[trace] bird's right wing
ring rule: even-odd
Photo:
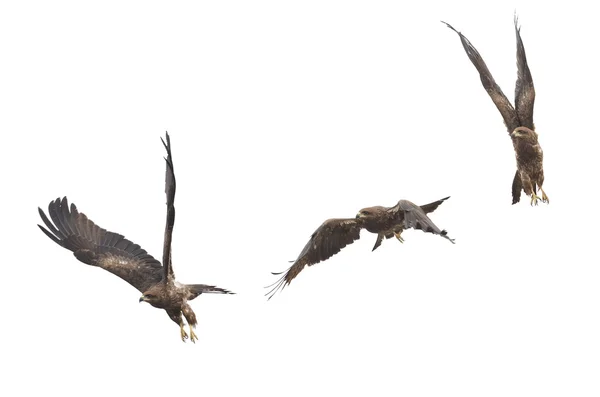
[[[447,197],[439,200],[425,205],[420,206],[424,213],[427,214],[434,211],[446,200],[450,198],[450,196]]]
[[[510,102],[501,89],[495,81],[491,73],[477,50],[463,34],[459,32],[447,23],[442,21],[448,27],[458,34],[462,44],[469,58],[479,73],[481,81],[484,87],[501,114],[503,118],[509,134],[516,128],[520,126],[519,119],[515,110]]]
[[[107,231],[94,224],[85,214],[79,212],[74,204],[69,205],[66,197],[49,203],[48,212],[52,222],[39,207],[38,209],[41,217],[48,230],[40,225],[37,226],[51,239],[59,245],[73,252],[77,259],[87,264],[100,267],[118,276],[133,286],[141,292],[145,292],[150,286],[159,282],[162,278],[162,267],[159,261],[154,258],[138,245],[126,239],[122,235]]]
[[[447,231],[439,229],[425,213],[421,207],[407,200],[400,200],[396,206],[390,208],[388,211],[404,221],[404,229],[413,228],[417,230],[421,230],[425,232],[439,235],[447,239],[454,244],[454,240],[447,236]],[[436,202],[427,205],[437,204]],[[446,199],[441,199],[440,203]]]
[[[338,253],[341,249],[359,239],[362,226],[362,222],[360,219],[353,218],[349,219],[330,219],[326,221],[312,234],[310,239],[292,266],[286,270],[279,280],[267,287],[273,287],[266,295],[270,298],[279,290],[285,288],[302,270],[306,266],[311,266],[327,259]],[[283,273],[272,273],[278,275]]]
[[[535,97],[535,91],[531,74],[527,62],[524,46],[520,34],[520,29],[516,15],[515,18],[515,25],[517,48],[517,69],[518,77],[516,82],[515,95],[515,106],[521,125],[534,131],[533,112]]]
[[[174,280],[175,276],[172,267],[172,254],[171,249],[172,237],[175,219],[175,211],[174,202],[176,187],[170,140],[168,133],[166,133],[166,141],[161,139],[167,153],[166,162],[165,185],[167,212],[164,237],[163,250],[163,273],[163,279],[165,282],[170,279]]]

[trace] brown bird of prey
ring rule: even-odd
[[[279,290],[285,288],[302,270],[306,266],[311,266],[327,259],[338,253],[341,249],[359,239],[361,228],[378,235],[372,251],[378,248],[384,240],[395,236],[400,242],[405,242],[400,233],[409,228],[418,229],[441,236],[454,243],[454,239],[448,238],[446,230],[440,230],[426,214],[432,212],[449,197],[440,200],[421,206],[416,205],[408,200],[400,200],[394,207],[386,207],[378,206],[366,208],[359,211],[355,218],[339,219],[330,219],[325,221],[313,234],[298,257],[278,281],[268,287],[273,287],[268,293],[269,299]],[[283,273],[272,273],[278,275]]]
[[[469,58],[479,73],[482,84],[501,114],[511,137],[516,157],[517,167],[512,186],[512,205],[520,201],[521,189],[531,198],[531,205],[537,205],[540,198],[536,194],[538,187],[542,194],[541,201],[549,204],[549,200],[542,187],[544,179],[543,166],[543,153],[534,127],[533,116],[535,93],[532,77],[528,66],[523,43],[520,34],[517,17],[515,15],[514,24],[516,33],[517,55],[517,78],[515,92],[515,107],[513,107],[494,79],[479,53],[466,37],[447,23],[441,21],[458,34],[465,50]]]
[[[213,286],[200,284],[181,284],[175,280],[172,265],[171,244],[175,215],[174,200],[176,187],[171,150],[170,139],[168,133],[163,144],[167,150],[166,165],[166,181],[167,211],[163,250],[163,265],[138,245],[133,243],[119,234],[100,228],[85,215],[79,212],[74,204],[69,205],[66,197],[50,202],[48,210],[51,221],[40,208],[39,213],[44,223],[49,230],[39,225],[40,229],[52,240],[61,246],[73,252],[76,258],[86,264],[99,267],[112,273],[129,283],[143,294],[139,300],[150,303],[154,307],[164,309],[172,320],[180,326],[181,337],[184,342],[189,337],[184,329],[183,315],[187,321],[190,333],[189,338],[193,342],[198,339],[193,329],[197,323],[196,316],[188,302],[203,293],[231,294],[227,290]]]

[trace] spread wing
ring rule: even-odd
[[[518,25],[518,19],[515,15],[515,25],[517,48],[517,67],[518,77],[516,82],[515,95],[515,106],[518,118],[522,125],[534,131],[533,112],[535,97],[535,91],[531,74],[528,66],[523,43],[520,34],[520,28]]]
[[[163,257],[164,271],[163,280],[174,279],[174,275],[172,267],[171,254],[171,248],[172,236],[175,218],[175,213],[174,202],[176,186],[173,164],[171,151],[170,138],[167,132],[166,134],[166,143],[161,137],[161,140],[167,152],[167,157],[165,158],[166,164],[165,187],[167,211],[163,250]]]
[[[422,208],[407,200],[400,200],[397,205],[387,210],[395,214],[395,216],[404,221],[404,229],[412,228],[439,235],[454,243],[454,240],[448,237],[446,230],[440,230],[425,213]],[[442,199],[437,202],[432,203],[425,206],[434,206],[433,210],[446,199]]]
[[[426,215],[427,214],[434,211],[446,200],[450,198],[450,196],[447,197],[439,200],[425,205],[420,206],[420,207]]]
[[[478,71],[480,75],[481,82],[504,119],[505,124],[509,133],[511,132],[520,125],[517,113],[505,95],[495,81],[493,77],[479,53],[466,37],[447,23],[442,21],[442,22],[459,35],[462,44],[469,58]]]
[[[362,219],[350,218],[352,219],[330,219],[326,221],[312,234],[310,239],[292,266],[283,274],[281,278],[266,288],[273,287],[266,295],[270,298],[279,290],[285,288],[302,270],[306,266],[311,266],[327,259],[338,253],[341,249],[359,239],[362,226]],[[272,273],[278,275],[283,273]]]
[[[39,213],[48,230],[40,225],[37,226],[51,239],[59,245],[73,252],[77,259],[87,264],[100,267],[118,276],[142,292],[146,291],[149,287],[161,281],[162,277],[162,265],[138,245],[126,239],[121,235],[101,228],[88,219],[86,215],[79,212],[74,204],[69,205],[66,196],[61,201],[59,197],[48,205],[48,212],[52,222],[40,208]]]

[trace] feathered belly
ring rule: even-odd
[[[543,173],[543,153],[539,145],[519,145],[515,147],[515,152],[518,170],[527,172],[530,176],[536,174]]]

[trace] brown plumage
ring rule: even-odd
[[[52,222],[42,210],[38,208],[41,217],[48,230],[39,224],[38,226],[47,236],[59,245],[73,252],[76,258],[86,264],[99,267],[118,276],[143,293],[139,301],[145,301],[158,308],[164,309],[172,320],[180,326],[181,339],[185,341],[188,337],[184,329],[182,314],[188,322],[190,333],[189,337],[194,343],[197,338],[193,330],[197,323],[196,317],[188,302],[203,293],[231,294],[231,292],[218,287],[200,284],[181,284],[175,281],[171,258],[171,242],[175,217],[174,200],[176,187],[169,135],[166,133],[166,141],[162,141],[167,151],[165,189],[167,200],[167,217],[164,237],[163,256],[163,265],[138,245],[126,239],[122,235],[108,231],[96,225],[84,214],[79,212],[74,204],[69,205],[66,197],[49,202],[48,212]]]
[[[521,189],[531,198],[531,204],[537,205],[539,198],[536,194],[538,187],[542,194],[541,201],[549,204],[549,200],[542,188],[544,179],[543,166],[543,154],[533,122],[533,112],[535,97],[535,91],[531,74],[528,66],[523,43],[520,34],[517,17],[515,16],[514,22],[517,45],[517,77],[515,92],[515,104],[514,108],[495,81],[480,54],[465,36],[450,25],[442,22],[459,35],[462,44],[469,58],[480,74],[481,82],[502,116],[513,143],[517,162],[517,170],[514,177],[512,187],[512,203],[514,204],[520,201]]]
[[[310,239],[292,266],[273,284],[266,288],[273,287],[266,295],[270,298],[279,290],[285,288],[302,270],[306,266],[311,266],[327,259],[338,253],[341,249],[359,239],[361,228],[378,235],[373,250],[377,249],[384,240],[395,236],[400,242],[404,241],[401,235],[402,231],[412,228],[439,235],[454,243],[454,240],[449,238],[446,231],[438,228],[426,214],[434,211],[441,203],[450,197],[445,198],[422,206],[417,205],[407,200],[400,200],[394,207],[386,207],[378,206],[365,208],[359,211],[355,218],[331,219],[327,220],[312,234]],[[272,273],[278,275],[283,273]]]

